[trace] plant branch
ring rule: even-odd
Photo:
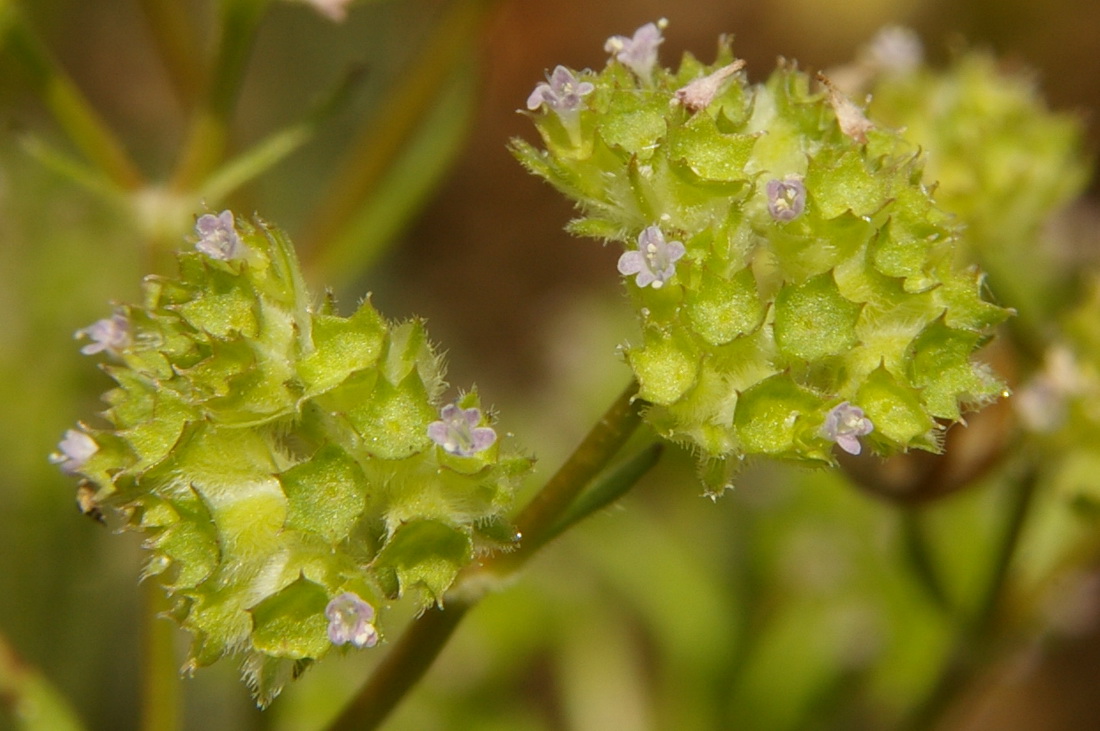
[[[210,201],[220,200],[248,181],[258,176],[278,163],[310,141],[316,134],[324,122],[346,105],[351,91],[364,77],[364,68],[356,66],[348,70],[336,87],[332,90],[299,122],[274,133],[223,165],[198,186],[203,197]]]
[[[168,600],[158,582],[150,578],[143,582],[143,592],[145,600],[142,672],[142,717],[141,728],[145,731],[172,731],[181,727],[181,714],[180,681],[175,646],[176,626],[162,615],[169,609]]]
[[[958,631],[954,649],[946,660],[944,670],[925,698],[898,727],[911,731],[934,728],[951,706],[953,701],[971,687],[974,677],[985,665],[1003,634],[1004,624],[1004,598],[1008,584],[1009,569],[1020,542],[1036,489],[1038,479],[1036,467],[1028,464],[1027,470],[1012,487],[1012,493],[1004,532],[997,548],[988,582],[975,611]]]
[[[24,16],[9,2],[0,7],[0,49],[14,59],[29,80],[33,88],[78,150],[116,185],[124,190],[134,190],[144,185],[143,176],[129,157],[121,143],[29,26]]]
[[[223,155],[228,141],[230,119],[237,100],[247,63],[253,47],[257,31],[270,0],[224,0],[221,4],[220,28],[214,63],[204,96],[195,112],[181,158],[173,177],[172,188],[177,191],[191,190],[216,167]]]
[[[471,48],[471,38],[476,37],[494,0],[455,0],[438,22],[414,63],[396,82],[390,94],[378,107],[385,112],[377,120],[367,125],[356,140],[350,143],[341,168],[336,172],[316,214],[304,229],[310,237],[303,246],[305,266],[312,269],[312,260],[320,256],[353,220],[365,201],[373,195],[409,139],[414,136],[422,121],[436,102],[441,88],[452,76],[453,69]]]
[[[196,35],[181,3],[176,0],[138,0],[143,12],[169,81],[185,109],[190,109],[195,103],[201,90],[202,70],[199,66],[196,53],[197,41]]]
[[[934,558],[931,554],[923,520],[922,506],[902,506],[900,513],[902,530],[904,556],[915,578],[930,601],[947,616],[954,615],[955,609],[936,567]]]

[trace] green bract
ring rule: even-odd
[[[106,394],[108,428],[69,432],[56,459],[65,470],[84,477],[84,502],[121,511],[152,553],[145,572],[161,581],[174,601],[173,616],[195,636],[187,666],[190,670],[231,654],[243,654],[243,669],[260,702],[267,703],[290,677],[331,650],[333,642],[368,646],[378,639],[371,623],[377,610],[384,627],[384,602],[412,591],[422,603],[439,602],[461,568],[479,554],[511,545],[515,537],[504,517],[518,479],[529,470],[530,460],[483,436],[488,426],[471,391],[452,410],[479,422],[477,450],[451,454],[429,436],[429,426],[440,419],[443,369],[420,321],[388,324],[366,300],[350,318],[336,315],[331,298],[314,310],[288,239],[261,221],[234,223],[229,212],[200,218],[198,252],[180,254],[178,278],[148,277],[143,302],[81,332],[98,341],[87,349],[109,350],[116,362],[103,367],[118,385]]]
[[[956,223],[936,205],[923,182],[923,157],[893,130],[875,125],[835,90],[814,91],[809,76],[783,63],[764,84],[747,85],[726,46],[714,66],[705,66],[687,54],[676,72],[658,68],[644,78],[614,59],[600,73],[578,72],[574,86],[592,84],[577,109],[561,114],[550,96],[532,116],[546,149],[516,140],[513,149],[523,165],[574,200],[583,214],[568,227],[574,233],[621,242],[627,250],[619,264],[622,274],[642,272],[625,284],[639,312],[642,336],[625,350],[649,407],[646,419],[664,436],[697,449],[709,490],[721,489],[741,457],[759,455],[831,464],[834,444],[855,453],[861,440],[883,454],[914,448],[937,451],[942,430],[965,410],[999,396],[1004,386],[971,356],[1008,312],[982,299],[982,273],[959,263]]]

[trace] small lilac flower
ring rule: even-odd
[[[344,592],[331,599],[325,609],[325,615],[329,622],[327,631],[330,641],[334,644],[340,646],[350,643],[357,648],[374,647],[379,639],[379,634],[373,623],[375,612],[372,606],[352,592]]]
[[[215,216],[211,214],[205,214],[196,221],[195,229],[201,239],[194,245],[197,250],[213,259],[225,261],[244,258],[247,253],[247,249],[235,228],[232,211],[226,210]]]
[[[746,64],[745,60],[738,59],[732,63],[719,69],[704,77],[694,80],[675,92],[676,99],[684,106],[693,112],[706,108],[718,94],[725,81],[736,72],[744,68]]]
[[[793,175],[788,175],[783,180],[773,179],[766,184],[767,206],[769,212],[773,219],[780,222],[788,222],[799,216],[804,211],[806,198],[806,190],[801,176]]]
[[[548,81],[538,83],[527,100],[527,109],[534,111],[544,104],[564,119],[575,117],[584,105],[583,98],[594,91],[594,85],[587,81],[580,81],[572,71],[560,64],[547,76]]]
[[[82,347],[80,353],[90,355],[105,351],[116,356],[130,344],[129,322],[125,315],[116,313],[109,318],[101,319],[89,326],[78,330],[74,334],[74,338],[79,339],[88,338],[93,341]]]
[[[825,419],[822,429],[823,436],[836,443],[846,452],[853,455],[857,455],[861,453],[862,446],[858,438],[873,432],[874,427],[861,408],[851,405],[848,401],[844,401],[829,411]]]
[[[59,465],[60,469],[67,474],[75,474],[82,468],[89,458],[97,452],[99,448],[95,441],[87,434],[81,431],[70,429],[65,432],[64,437],[58,445],[59,451],[50,455],[49,459],[51,463]]]
[[[618,261],[618,271],[625,276],[636,275],[636,284],[640,287],[652,286],[655,290],[661,287],[675,274],[675,262],[684,256],[686,249],[681,241],[666,241],[663,233],[658,226],[649,226],[638,236],[638,249],[625,252]]]
[[[615,59],[632,70],[636,76],[646,82],[651,82],[653,69],[657,62],[658,47],[664,40],[661,32],[667,25],[667,20],[662,19],[655,23],[647,23],[636,30],[633,37],[615,36],[608,39],[605,44],[605,51],[612,54]]]
[[[463,409],[454,404],[448,404],[441,409],[441,420],[433,422],[428,426],[428,437],[450,454],[466,457],[471,456],[488,448],[496,441],[497,435],[493,428],[477,426],[481,419],[481,412],[478,408]]]

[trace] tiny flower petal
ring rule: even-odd
[[[862,144],[867,142],[867,132],[875,126],[866,117],[863,112],[850,100],[826,77],[818,72],[817,78],[826,88],[829,102],[837,116],[838,123],[843,134]]]
[[[799,216],[804,211],[806,198],[806,190],[801,176],[789,175],[782,180],[772,179],[766,184],[767,206],[769,213],[775,221],[788,222]]]
[[[351,4],[351,0],[303,0],[308,4],[312,6],[317,12],[335,22],[342,22],[346,19],[347,13],[347,6]]]
[[[577,114],[584,105],[583,98],[593,92],[595,87],[591,82],[580,81],[572,71],[559,64],[548,77],[548,82],[539,82],[527,100],[527,108],[533,111],[545,104],[550,109],[560,116],[565,117]]]
[[[428,427],[428,437],[447,452],[459,456],[471,456],[487,449],[496,441],[497,435],[493,428],[476,426],[481,420],[481,412],[478,408],[463,409],[454,404],[448,404],[441,409],[441,420],[431,423]]]
[[[640,287],[652,286],[655,290],[661,287],[675,274],[675,263],[685,255],[686,249],[681,241],[666,241],[663,233],[658,226],[650,226],[641,232],[638,239],[638,249],[625,252],[618,261],[618,271],[625,276],[636,275],[636,284]]]
[[[91,456],[95,454],[99,448],[95,441],[88,435],[81,431],[70,429],[65,432],[65,436],[58,445],[59,452],[51,454],[49,458],[50,462],[58,465],[65,474],[73,474],[79,471]]]
[[[82,347],[80,353],[90,355],[105,351],[116,356],[130,344],[129,322],[125,315],[117,313],[108,318],[102,319],[89,326],[76,331],[73,337],[78,339],[89,338],[92,342]]]
[[[709,75],[693,81],[675,92],[675,97],[683,106],[692,111],[698,111],[707,107],[718,94],[725,81],[735,73],[745,67],[746,61],[739,59],[732,63],[717,70]]]
[[[357,648],[372,647],[376,645],[379,639],[379,634],[373,623],[375,612],[372,606],[352,592],[345,592],[331,599],[325,609],[325,615],[329,622],[327,630],[330,641],[337,646],[351,644]]]
[[[664,40],[661,32],[667,25],[667,20],[661,19],[656,24],[648,23],[637,29],[632,37],[614,36],[608,39],[605,44],[605,51],[612,54],[615,59],[632,70],[636,76],[645,81],[651,81],[653,69],[657,62],[658,47]]]
[[[924,60],[924,48],[919,36],[909,28],[895,25],[882,27],[865,49],[862,55],[863,62],[877,70],[899,75],[910,73],[918,68]]]
[[[869,434],[873,431],[874,427],[871,421],[865,415],[862,409],[844,401],[829,411],[822,427],[822,435],[835,442],[846,452],[853,455],[857,455],[861,453],[862,446],[858,438]]]
[[[226,210],[216,216],[212,214],[205,214],[197,220],[195,229],[200,238],[194,248],[213,259],[225,261],[244,258],[247,254],[247,249],[235,228],[232,211]]]

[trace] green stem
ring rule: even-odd
[[[412,66],[397,79],[391,93],[378,107],[386,112],[368,125],[346,151],[343,165],[336,174],[313,219],[302,229],[310,234],[303,248],[305,266],[312,268],[312,260],[325,252],[330,242],[338,238],[378,187],[409,139],[414,136],[424,117],[435,104],[441,88],[451,78],[453,70],[471,46],[471,41],[483,24],[494,0],[455,0],[441,18]]]
[[[912,574],[933,604],[950,617],[954,612],[954,608],[936,568],[934,559],[931,553],[923,519],[922,508],[917,506],[903,506],[900,513],[903,536],[903,546],[905,558],[912,570]]]
[[[270,0],[223,0],[221,4],[220,28],[215,59],[204,97],[195,112],[181,158],[173,177],[172,188],[177,191],[191,190],[216,167],[222,158],[228,141],[230,118],[236,103],[247,63],[253,47],[257,31]]]
[[[0,7],[0,50],[12,57],[26,75],[34,90],[45,103],[56,120],[80,152],[116,185],[124,190],[135,190],[143,185],[143,177],[126,152],[123,146],[29,26],[22,14],[9,2]]]
[[[603,470],[640,425],[643,402],[637,398],[638,383],[632,380],[559,470],[522,510],[515,520],[517,531],[522,535],[520,547],[512,553],[502,555],[496,563],[511,566],[518,566],[555,535],[553,528],[584,488]]]
[[[88,190],[106,200],[123,200],[124,192],[120,189],[99,169],[89,166],[83,161],[75,158],[51,144],[43,138],[27,130],[15,131],[15,138],[25,153],[45,168],[65,179]]]
[[[1013,487],[1005,529],[996,553],[987,585],[974,613],[958,630],[954,649],[947,660],[943,671],[925,698],[908,716],[899,727],[908,731],[916,731],[935,728],[956,699],[971,687],[973,679],[995,651],[1004,633],[1005,617],[1005,598],[1011,564],[1019,545],[1037,486],[1037,469],[1029,465],[1027,471]]]
[[[604,469],[639,426],[641,402],[636,399],[637,383],[632,381],[558,471],[517,517],[516,524],[523,535],[521,547],[467,576],[465,581],[448,594],[445,610],[434,606],[415,621],[386,656],[358,695],[329,728],[333,731],[376,729],[428,669],[462,619],[484,592],[485,584],[477,579],[489,568],[498,575],[504,566],[509,572],[516,569],[554,535],[554,529],[580,492]]]
[[[176,626],[162,615],[171,608],[162,588],[156,580],[148,579],[142,584],[145,601],[145,617],[142,677],[142,717],[141,728],[145,731],[173,731],[181,727],[181,708],[179,663],[175,650]]]
[[[195,50],[198,40],[182,4],[177,0],[138,0],[150,31],[171,85],[186,109],[191,108],[197,100],[201,86],[202,72],[198,65]]]
[[[363,68],[356,67],[349,70],[334,89],[328,94],[299,122],[274,133],[220,167],[198,186],[204,198],[213,206],[237,188],[280,162],[312,139],[327,120],[347,103],[351,91],[363,77]]]
[[[635,483],[658,462],[663,451],[663,443],[653,443],[637,451],[629,457],[610,467],[593,481],[593,485],[578,496],[559,519],[547,532],[544,544],[594,513],[610,505],[632,488]]]

